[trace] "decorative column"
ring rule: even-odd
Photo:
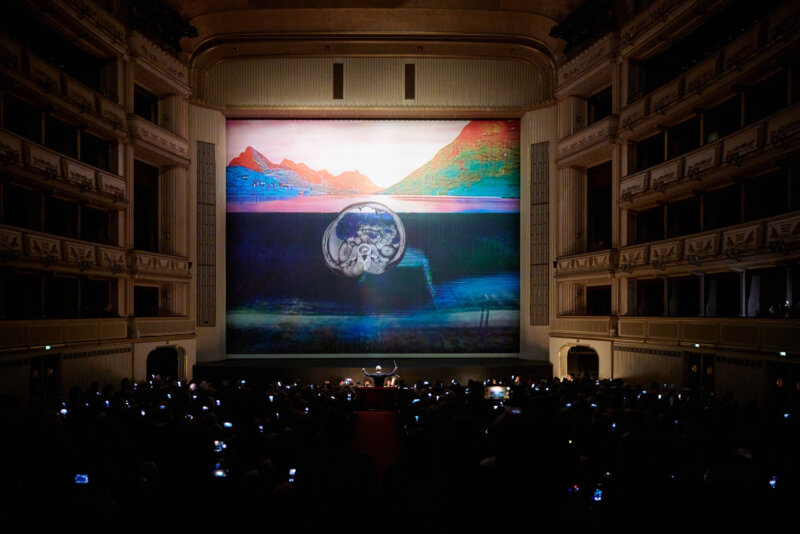
[[[586,174],[584,169],[569,167],[559,169],[559,183],[560,187],[558,221],[559,238],[558,243],[558,256],[562,256],[585,252],[586,182]]]
[[[585,295],[584,284],[571,282],[559,283],[559,315],[585,315]]]
[[[636,315],[636,298],[635,283],[634,279],[628,277],[618,278],[618,287],[619,301],[616,313],[621,316],[629,316]]]
[[[586,101],[574,96],[567,96],[559,101],[559,139],[566,137],[586,126]]]
[[[177,135],[186,138],[188,134],[188,101],[183,95],[169,95],[159,100],[159,125]]]
[[[621,174],[621,156],[622,152],[620,144],[615,144],[612,150],[612,184],[611,195],[612,239],[611,248],[619,248],[623,242],[623,231],[622,226],[627,224],[627,213],[621,213],[618,200]]]
[[[160,233],[159,244],[159,252],[166,254],[187,257],[189,252],[188,241],[189,226],[188,193],[188,170],[185,166],[161,167],[159,179],[159,204],[160,220],[159,229]]]
[[[188,304],[189,296],[189,283],[175,282],[177,283],[166,284],[162,289],[162,307],[164,311],[172,315],[185,316],[189,316],[189,308]]]

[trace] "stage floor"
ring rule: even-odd
[[[351,378],[357,382],[363,382],[364,376],[361,369],[366,368],[368,372],[373,372],[375,365],[381,365],[385,373],[393,368],[392,358],[378,360],[372,357],[361,358],[277,359],[230,359],[212,362],[202,362],[195,365],[193,375],[196,380],[236,380],[243,379],[266,383],[278,381],[296,381],[319,384],[327,380],[338,383],[342,378]],[[487,378],[506,378],[512,375],[524,377],[547,378],[552,377],[552,367],[549,361],[528,360],[513,358],[396,358],[400,379],[409,384],[421,380],[441,380],[447,382],[454,380],[464,384],[471,379],[481,381]]]

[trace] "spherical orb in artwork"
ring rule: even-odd
[[[397,214],[383,204],[375,202],[365,202],[351,205],[342,210],[327,228],[322,241],[323,254],[328,267],[349,277],[358,277],[365,273],[379,275],[400,261],[405,251],[406,239],[403,223]]]

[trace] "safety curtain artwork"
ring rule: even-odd
[[[227,349],[229,354],[471,353],[515,353],[519,351],[519,228],[519,120],[434,121],[302,120],[229,120],[227,124]]]

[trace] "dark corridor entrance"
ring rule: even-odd
[[[567,356],[567,369],[568,373],[573,374],[577,379],[585,375],[595,379],[599,376],[599,361],[598,356],[595,350],[589,347],[583,346],[575,346],[569,349]]]
[[[146,372],[148,379],[154,375],[159,375],[162,379],[173,378],[178,378],[179,362],[179,358],[178,351],[173,347],[161,347],[154,350],[148,355],[146,365]]]

